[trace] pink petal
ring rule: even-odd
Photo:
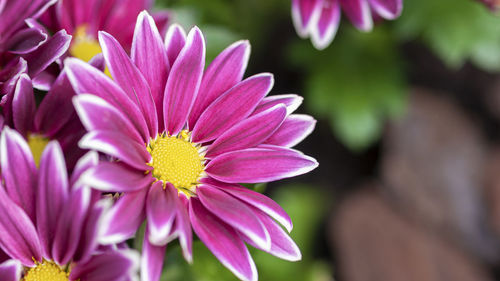
[[[36,108],[35,98],[33,92],[32,83],[28,75],[23,73],[19,78],[17,82],[12,103],[13,119],[15,127],[21,134],[25,135],[32,130],[34,117]]]
[[[51,257],[59,264],[67,264],[72,258],[77,248],[83,231],[84,222],[89,207],[91,191],[88,186],[80,186],[82,187],[72,190],[70,195],[63,208],[64,212],[61,212],[58,218],[56,231],[54,236],[54,240]]]
[[[262,194],[237,185],[222,183],[213,183],[213,185],[227,193],[235,197],[256,208],[270,216],[283,225],[289,232],[292,230],[293,226],[291,219],[281,206],[268,197]]]
[[[84,223],[82,227],[82,231],[78,246],[72,259],[76,262],[83,262],[89,259],[95,252],[98,246],[99,222],[101,218],[108,206],[108,201],[102,200],[94,204],[90,207],[86,215]]]
[[[141,281],[159,281],[163,270],[163,263],[165,255],[166,246],[156,246],[150,243],[148,237],[150,237],[150,233],[148,228],[144,236],[141,259]]]
[[[251,117],[239,123],[228,130],[215,140],[213,144],[208,147],[206,158],[212,158],[226,152],[248,148],[252,147],[261,143],[268,138],[278,129],[285,118],[286,114],[286,109],[283,104],[279,104],[274,107]]]
[[[286,94],[284,95],[276,95],[265,97],[259,104],[255,109],[255,111],[251,114],[253,115],[257,114],[266,110],[273,107],[278,104],[284,104],[287,109],[287,116],[293,112],[302,104],[303,98],[295,94]]]
[[[339,0],[343,11],[355,27],[363,31],[370,31],[373,27],[373,22],[370,7],[367,0]]]
[[[121,87],[132,101],[136,104],[141,111],[148,126],[150,134],[149,136],[155,138],[158,131],[157,127],[158,123],[154,101],[148,83],[139,70],[132,62],[119,43],[109,34],[103,31],[99,31],[99,41],[103,51],[103,54],[113,78]]]
[[[98,165],[82,176],[82,181],[86,183],[86,184],[104,192],[128,192],[135,191],[146,188],[151,185],[154,180],[150,174],[145,175],[143,171],[139,171],[131,168],[123,163],[109,162],[100,162]]]
[[[163,104],[165,127],[170,134],[174,135],[184,128],[191,108],[196,97],[200,86],[205,60],[205,42],[201,31],[195,26],[188,35],[186,43],[184,47],[181,51],[172,67],[166,86]]]
[[[391,20],[398,18],[401,14],[402,8],[403,8],[403,4],[402,0],[369,0],[371,7],[377,14],[386,19]]]
[[[258,277],[255,265],[245,245],[237,233],[230,227],[209,212],[196,198],[191,198],[189,206],[189,213],[192,225],[194,230],[200,239],[225,267],[226,267],[241,280],[257,281]]]
[[[250,44],[246,41],[239,41],[234,43],[221,52],[208,67],[203,76],[198,96],[194,104],[189,117],[189,128],[193,128],[196,122],[205,109],[217,98],[226,91],[241,81],[242,78],[247,65],[250,53]]]
[[[99,157],[98,153],[94,151],[89,151],[91,152],[88,152],[80,158],[78,160],[71,174],[70,181],[70,186],[72,186],[76,184],[76,182],[80,180],[80,176],[84,173],[91,169],[91,168],[96,166],[99,162]]]
[[[68,178],[63,154],[60,145],[55,141],[51,141],[46,147],[40,159],[40,168],[38,176],[38,185],[36,201],[36,226],[41,242],[46,257],[50,256],[56,230],[57,221],[68,199]]]
[[[279,146],[292,147],[299,143],[313,131],[316,123],[315,119],[308,115],[298,114],[294,114],[287,117],[278,130],[271,135],[272,136],[263,143],[275,145]]]
[[[311,29],[311,36],[312,42],[316,49],[321,50],[327,47],[333,40],[336,34],[340,20],[340,7],[339,0],[331,0],[329,1],[325,1],[321,10],[321,13],[318,19],[317,26]]]
[[[246,235],[259,246],[266,249],[270,249],[271,240],[270,239],[269,234],[260,221],[251,210],[241,201],[214,187],[207,185],[202,185],[197,188],[197,193],[198,197],[204,206],[213,214],[230,226]]]
[[[135,28],[131,52],[131,56],[132,60],[141,72],[149,85],[156,107],[159,125],[164,123],[162,109],[163,95],[170,67],[168,60],[166,49],[153,19],[145,10],[139,14]],[[159,130],[162,131],[163,127]]]
[[[65,63],[68,77],[75,91],[79,94],[93,94],[102,98],[114,106],[119,110],[128,116],[129,120],[133,123],[136,129],[141,135],[144,143],[149,142],[149,137],[147,124],[137,105],[132,102],[124,91],[120,88],[108,77],[102,72],[82,61],[74,58],[66,58]]]
[[[163,188],[163,182],[158,181],[152,185],[149,191],[146,203],[146,213],[149,231],[148,240],[154,245],[159,246],[163,246],[167,244],[167,240],[172,228],[175,217],[177,205],[175,201],[178,200],[177,190],[169,184]]]
[[[315,159],[304,155],[299,152],[289,149],[274,150],[258,148],[250,148],[226,153],[216,157],[207,165],[206,170],[208,175],[220,181],[232,183],[252,183],[267,182],[295,176],[309,172],[318,166],[318,164]]]
[[[101,244],[112,244],[124,241],[133,236],[145,218],[145,206],[146,196],[149,190],[145,188],[134,192],[128,192],[121,196],[118,200],[105,216],[100,225],[102,228],[103,235],[100,239]]]
[[[0,213],[2,214],[0,217],[0,240],[0,247],[11,257],[19,261],[26,266],[34,266],[33,258],[37,261],[42,261],[42,248],[35,228],[32,221],[23,210],[16,203],[11,200],[3,188],[4,187],[0,187]]]
[[[2,276],[2,280],[5,281],[16,281],[21,280],[21,274],[23,269],[22,264],[15,260],[8,260],[0,264],[0,276]]]
[[[256,210],[255,209],[255,213],[265,226],[268,231],[269,231],[271,239],[271,248],[267,250],[254,243],[250,238],[244,236],[245,241],[251,245],[257,248],[267,252],[279,258],[290,261],[297,261],[301,260],[302,256],[300,250],[293,240],[291,239],[285,231],[270,218],[266,215]]]
[[[192,139],[196,142],[205,142],[210,141],[216,138],[243,119],[249,116],[254,110],[257,105],[262,99],[269,92],[273,85],[273,75],[265,73],[250,77],[241,82],[229,90],[212,103],[201,115],[192,132]]]
[[[142,138],[129,119],[120,111],[98,96],[87,94],[81,94],[73,98],[73,103],[81,121],[88,131],[99,130],[117,132],[130,137],[131,139],[139,144],[143,143]]]
[[[166,35],[165,40],[165,44],[167,52],[168,60],[171,66],[173,65],[179,54],[186,42],[186,35],[184,30],[179,24],[173,23],[169,28]]]
[[[303,37],[307,37],[310,27],[317,19],[321,10],[322,0],[292,0],[292,17],[294,25],[299,36]]]
[[[30,150],[26,142],[19,133],[7,127],[4,127],[1,135],[0,144],[0,165],[2,173],[2,177],[6,191],[11,199],[17,204],[22,207],[28,216],[35,222],[35,191],[37,175],[36,167]]]
[[[71,36],[67,34],[65,30],[60,30],[49,38],[47,41],[34,51],[24,56],[25,60],[27,61],[29,66],[28,73],[30,77],[35,77],[52,63],[66,52],[69,47],[71,40]]]
[[[110,281],[124,281],[135,280],[140,263],[140,257],[134,250],[122,249],[120,250],[110,250],[94,255],[87,261],[83,263],[77,263],[74,268],[72,268],[69,278],[73,280]]]
[[[109,155],[117,158],[123,161],[132,167],[144,171],[149,170],[151,167],[145,164],[150,162],[151,155],[147,151],[145,145],[141,145],[124,135],[117,132],[109,131],[91,131],[84,136],[79,142],[79,146],[84,149],[92,149]]]
[[[176,200],[176,204],[177,214],[174,227],[175,231],[174,236],[179,237],[179,241],[181,246],[184,258],[190,263],[192,262],[192,233],[189,215],[188,213],[187,206],[188,203],[186,197],[181,197],[184,195],[179,193],[179,200]],[[181,202],[181,198],[186,199],[184,202]]]

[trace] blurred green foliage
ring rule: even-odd
[[[486,70],[500,70],[500,18],[477,1],[469,0],[419,0],[417,1],[405,1],[402,16],[396,21],[395,28],[399,37],[405,40],[422,39],[449,67],[458,68],[469,59],[478,66]]]
[[[329,264],[314,257],[315,238],[319,230],[320,224],[325,218],[327,210],[327,196],[318,192],[316,187],[304,185],[283,186],[272,196],[288,213],[296,226],[290,234],[301,250],[303,258],[298,262],[290,262],[281,260],[264,252],[249,247],[258,269],[259,275],[259,280],[264,281],[282,280],[297,281],[327,281],[332,280]],[[189,265],[183,258],[178,244],[174,243],[168,246],[164,271],[161,281],[234,281],[238,279],[218,261],[204,245],[198,239],[193,246],[193,264]]]

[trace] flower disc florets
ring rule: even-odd
[[[183,131],[177,136],[169,136],[165,134],[160,135],[155,139],[150,142],[147,148],[152,157],[150,165],[154,168],[152,174],[156,179],[161,180],[165,183],[169,182],[175,187],[180,190],[194,193],[194,189],[204,170],[204,157],[200,154],[199,147],[190,142],[188,133]]]
[[[69,281],[68,275],[70,274],[65,271],[59,266],[53,262],[44,260],[42,263],[37,263],[35,267],[29,269],[24,277],[23,281]]]

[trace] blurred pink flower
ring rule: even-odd
[[[107,154],[117,161],[103,162],[83,177],[84,182],[102,191],[123,193],[106,218],[103,242],[116,243],[132,237],[146,218],[147,227],[143,248],[142,279],[157,281],[160,277],[166,244],[178,237],[187,261],[192,259],[192,229],[219,260],[242,280],[257,280],[256,267],[244,242],[284,259],[294,261],[302,258],[299,249],[275,220],[282,224],[289,231],[293,228],[290,218],[278,204],[261,194],[242,187],[238,183],[256,183],[273,181],[306,173],[318,166],[316,160],[290,148],[306,137],[314,128],[315,120],[308,115],[290,114],[301,104],[302,98],[295,95],[282,95],[266,97],[273,85],[273,77],[270,73],[257,74],[242,81],[251,48],[247,41],[239,41],[229,46],[205,69],[205,40],[200,30],[195,26],[187,36],[181,27],[174,25],[169,29],[164,43],[151,17],[145,11],[138,16],[130,58],[115,38],[105,32],[100,32],[99,39],[105,60],[114,80],[79,59],[69,58],[65,62],[68,77],[78,95],[74,99],[76,109],[84,125],[89,131],[80,142],[80,146]]]
[[[292,16],[295,27],[299,36],[305,38],[310,37],[314,47],[320,50],[326,48],[333,40],[337,31],[340,22],[341,8],[347,17],[357,29],[364,31],[372,31],[374,17],[381,17],[385,19],[392,20],[398,17],[401,13],[403,4],[401,0],[292,0]]]

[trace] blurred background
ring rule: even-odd
[[[350,281],[399,281],[404,280],[433,281],[500,280],[500,17],[476,0],[405,0],[402,16],[393,22],[379,22],[371,33],[361,33],[343,18],[333,44],[322,51],[315,50],[309,40],[299,39],[293,27],[289,0],[156,0],[157,7],[171,9],[174,20],[187,28],[197,24],[206,36],[209,61],[230,43],[242,39],[250,39],[252,51],[246,77],[261,72],[273,72],[276,82],[272,94],[296,93],[306,98],[298,112],[313,115],[318,121],[315,131],[296,148],[319,160],[320,167],[304,176],[252,187],[267,194],[285,208],[294,222],[292,236],[302,250],[303,260],[296,263],[282,261],[260,251],[251,251],[259,271],[259,280]],[[169,245],[163,281],[185,280],[189,281],[236,280],[199,241],[194,243],[194,263],[191,267],[182,259],[178,245]]]

